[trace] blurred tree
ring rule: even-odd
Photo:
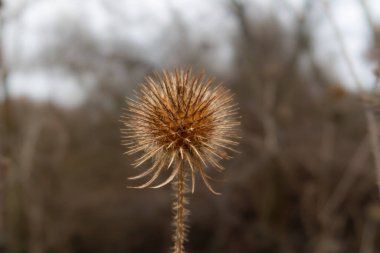
[[[189,248],[191,252],[357,252],[361,249],[380,249],[378,200],[363,113],[359,107],[357,95],[337,85],[330,73],[314,59],[312,37],[314,1],[306,1],[300,12],[289,9],[297,23],[290,33],[274,15],[265,16],[262,20],[251,16],[248,1],[225,1],[221,6],[238,30],[229,35],[234,41],[235,61],[230,74],[223,73],[218,77],[236,92],[243,120],[241,154],[236,160],[227,163],[226,182],[214,184],[223,192],[222,198],[210,200],[207,190],[201,187],[195,193]],[[0,143],[2,153],[1,174],[7,164],[9,170],[7,187],[11,202],[0,207],[7,207],[6,229],[10,252],[164,252],[170,243],[168,239],[170,215],[166,190],[151,192],[125,190],[124,178],[132,173],[130,158],[122,157],[118,121],[123,99],[147,73],[159,68],[190,64],[212,71],[211,63],[217,59],[210,56],[216,45],[212,39],[196,40],[192,31],[200,28],[190,26],[173,1],[169,13],[168,24],[155,41],[156,49],[166,53],[161,61],[154,61],[153,51],[146,55],[138,54],[135,43],[122,40],[100,42],[79,20],[66,20],[53,31],[54,46],[46,48],[31,65],[23,66],[27,69],[40,68],[47,73],[58,69],[68,76],[72,76],[85,91],[87,97],[84,103],[74,108],[63,108],[50,103],[34,103],[26,99],[7,97],[0,105],[1,112]],[[110,35],[129,29],[119,2],[104,0],[102,8],[122,29],[117,31],[113,25],[109,25]],[[214,20],[216,10],[211,11],[201,21]],[[11,160],[3,152],[6,146],[12,151]],[[210,37],[225,30],[209,30]],[[301,66],[305,62],[312,67],[305,72]],[[3,82],[0,88],[8,90],[7,82]],[[17,62],[8,71],[20,68]],[[11,122],[8,127],[2,122]]]

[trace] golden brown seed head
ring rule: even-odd
[[[127,99],[128,110],[122,117],[125,127],[122,131],[124,143],[130,149],[125,153],[132,154],[140,152],[144,154],[134,163],[136,167],[151,159],[153,160],[153,165],[141,174],[129,179],[137,179],[152,175],[149,181],[135,188],[142,188],[150,186],[166,168],[171,169],[171,173],[168,179],[153,188],[160,187],[172,181],[177,174],[182,163],[192,176],[192,188],[194,192],[194,175],[199,173],[209,189],[215,193],[208,182],[210,178],[205,172],[205,167],[210,166],[223,171],[223,167],[219,163],[219,159],[228,159],[227,150],[235,150],[231,147],[237,145],[236,127],[240,124],[237,120],[237,106],[233,104],[231,92],[220,85],[214,86],[212,79],[205,79],[203,75],[193,76],[190,69],[186,70],[178,70],[171,73],[165,72],[152,78],[148,77],[137,93],[135,99]]]

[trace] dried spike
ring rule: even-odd
[[[174,169],[169,177],[162,183],[156,186],[149,187],[152,188],[159,188],[166,185],[171,182],[172,182],[174,178],[177,174],[179,170],[180,166],[180,164],[178,164],[175,169]]]
[[[161,161],[162,160],[159,160],[155,161],[153,165],[147,170],[140,174],[136,176],[130,177],[127,179],[134,180],[139,179],[144,177],[150,174],[155,170],[157,166]]]
[[[195,170],[193,166],[193,163],[190,158],[188,154],[186,152],[185,157],[186,155],[186,159],[191,170],[192,187],[192,188],[191,192],[194,193],[195,189]]]
[[[200,173],[202,178],[205,184],[210,191],[216,195],[220,195],[220,193],[216,192],[212,187],[208,181],[208,174],[207,176],[202,168],[200,171]]]
[[[160,166],[154,174],[150,180],[143,184],[138,186],[128,186],[128,188],[132,188],[139,189],[145,188],[152,184],[158,177],[160,174],[164,166]]]
[[[138,159],[136,161],[134,164],[135,167],[137,167],[144,163],[146,161],[154,156],[157,152],[163,148],[163,146],[161,146],[159,147],[153,151],[150,151]]]
[[[176,154],[174,151],[171,159],[167,167],[168,170],[171,166],[175,158]]]
[[[190,145],[191,148],[202,162],[203,162],[203,163],[207,168],[207,164],[204,160],[202,156],[195,147],[194,145]]]

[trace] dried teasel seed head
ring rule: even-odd
[[[237,114],[237,105],[233,103],[233,96],[229,90],[220,85],[214,85],[213,79],[207,78],[202,74],[198,75],[193,75],[190,69],[185,70],[177,70],[173,72],[164,72],[151,77],[147,77],[145,82],[140,88],[134,99],[127,99],[128,108],[121,118],[125,127],[122,131],[123,143],[128,149],[127,154],[142,153],[141,157],[135,161],[134,166],[137,167],[151,159],[152,166],[140,174],[129,179],[135,180],[150,177],[146,182],[134,188],[143,188],[147,187],[158,188],[171,182],[177,175],[182,163],[192,178],[192,192],[194,192],[195,182],[195,175],[199,173],[205,184],[212,192],[216,193],[212,188],[209,182],[211,178],[205,173],[205,168],[209,166],[221,171],[225,169],[219,163],[221,159],[229,159],[228,151],[234,151],[233,146],[237,145],[237,128],[240,124]],[[170,176],[159,185],[151,186],[164,169],[170,169]]]

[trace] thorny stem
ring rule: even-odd
[[[184,253],[184,243],[186,239],[186,234],[187,230],[186,223],[188,214],[188,210],[186,210],[185,206],[188,202],[185,196],[187,192],[186,178],[186,174],[183,159],[180,162],[180,167],[176,178],[173,182],[173,188],[175,192],[175,199],[173,204],[174,222],[175,230],[173,236],[173,242],[174,244],[173,249],[173,253]]]

